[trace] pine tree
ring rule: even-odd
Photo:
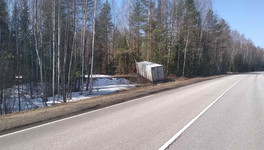
[[[4,88],[6,88],[6,86],[10,80],[9,80],[12,75],[10,71],[11,67],[12,68],[9,62],[12,58],[13,57],[9,50],[8,51],[9,35],[8,19],[7,6],[4,0],[0,0],[0,61],[1,59],[0,64],[0,114],[2,114],[2,104],[5,103],[3,97]]]
[[[145,26],[146,26],[147,18],[147,14],[148,10],[143,0],[133,0],[131,8],[132,6],[131,14],[129,17],[129,26],[131,34],[130,36],[131,36],[132,43],[133,57],[135,61],[139,61],[141,58],[141,50],[140,52],[142,41],[143,43],[141,36],[142,36],[142,32]]]
[[[22,65],[21,58],[21,44],[22,38],[21,31],[21,19],[19,14],[20,14],[17,2],[15,2],[14,5],[13,9],[12,24],[12,29],[14,42],[16,53],[15,57],[16,61],[14,61],[15,65],[15,74],[16,78],[15,78],[17,86],[18,96],[17,94],[18,100],[18,107],[20,112],[21,110],[20,92],[20,89],[19,76],[21,76],[21,63]]]
[[[56,59],[55,57],[56,53],[56,46],[55,42],[56,42],[55,36],[56,32],[56,17],[55,19],[56,15],[56,1],[54,1],[56,0],[52,1],[52,52],[53,50],[52,55],[52,92],[53,100],[53,104],[55,104],[55,74],[56,74],[55,70],[56,66],[56,61],[55,63]]]
[[[155,24],[153,32],[153,36],[154,40],[153,49],[151,60],[151,61],[162,64],[165,66],[166,66],[167,61],[167,57],[168,39],[168,16],[167,11],[168,5],[168,1],[166,1],[158,0],[158,6],[156,10],[155,17]],[[166,71],[168,69],[165,67]]]
[[[34,42],[34,47],[37,59],[40,75],[40,83],[42,87],[43,85],[43,57],[41,60],[41,56],[40,47],[43,47],[43,42],[40,43],[40,33],[42,33],[38,30],[40,30],[40,19],[39,19],[40,17],[39,2],[38,0],[34,0],[34,8],[33,6],[34,10],[33,19],[35,21],[33,21],[35,25],[34,26],[33,30]],[[33,75],[30,76],[34,76],[34,74],[35,73],[32,73]],[[33,69],[33,64],[32,67]],[[43,38],[42,36],[41,38]]]
[[[127,74],[132,73],[131,69],[133,66],[133,56],[131,51],[129,51],[129,49],[126,37],[119,32],[117,32],[116,35],[117,35],[117,39],[116,39],[118,44],[117,45],[117,52],[115,60],[116,64],[115,63],[116,69],[116,73],[123,74]]]
[[[229,67],[231,62],[230,52],[231,42],[230,44],[231,39],[230,32],[230,28],[229,26],[224,19],[220,19],[218,22],[217,26],[216,37],[217,35],[216,52],[217,52],[215,60],[217,60],[216,65],[217,71],[216,69],[216,74],[221,74],[226,73],[229,71]],[[247,58],[251,59],[249,55]],[[250,62],[248,62],[248,65],[250,65]],[[247,69],[246,71],[248,71]]]
[[[0,0],[0,51],[2,55],[2,51],[6,49],[8,46],[8,41],[7,43],[9,34],[8,23],[8,16],[7,7],[5,1],[6,0]]]
[[[26,69],[23,69],[23,74],[26,78],[27,76],[27,80],[31,80],[30,74],[31,76],[31,70],[29,70],[33,67],[29,67],[32,63],[32,59],[30,59],[32,56],[32,52],[30,43],[31,41],[31,33],[29,30],[30,25],[29,14],[29,7],[28,0],[22,0],[22,7],[20,17],[20,29],[21,35],[20,40],[21,44],[20,48],[21,47],[22,56],[21,61],[21,66]]]
[[[107,0],[104,4],[102,9],[99,15],[97,29],[96,27],[96,31],[96,53],[97,51],[95,59],[97,60],[95,65],[99,73],[109,74],[111,72],[110,69],[110,64],[111,66],[110,59],[110,55],[112,55],[110,52],[110,40],[111,34],[113,27],[111,14],[111,10],[110,5]]]
[[[214,71],[214,64],[215,60],[214,55],[215,57],[215,52],[214,50],[215,48],[216,34],[218,19],[217,17],[211,9],[209,9],[206,14],[205,18],[203,40],[202,39],[203,45],[202,43],[203,47],[201,62],[200,69],[203,72],[199,72],[203,75],[210,75],[214,74],[213,69]]]
[[[196,65],[195,58],[196,58],[195,54],[197,54],[194,50],[198,49],[197,48],[197,42],[199,37],[198,32],[199,28],[198,23],[198,19],[199,15],[195,7],[194,0],[186,0],[185,3],[186,14],[185,14],[184,18],[183,27],[181,32],[184,43],[184,54],[182,72],[182,76],[185,76],[187,70],[188,75],[191,76],[195,70],[199,70],[193,65]]]
[[[146,5],[148,5],[148,25],[146,33],[147,33],[147,60],[149,61],[151,60],[153,45],[153,35],[154,19],[155,2],[151,1],[153,0],[148,0],[147,2],[146,0]]]

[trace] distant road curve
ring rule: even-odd
[[[173,90],[160,93],[90,112],[16,132],[0,136],[0,149],[7,150],[22,150],[49,149],[56,150],[60,149],[65,150],[71,149],[85,150],[89,149],[96,150],[119,150],[159,149],[209,106],[219,98],[219,100],[215,103],[187,128],[184,131],[178,138],[171,143],[169,149],[256,149],[264,147],[263,141],[264,115],[264,77],[263,72],[256,72],[225,77],[198,83]]]

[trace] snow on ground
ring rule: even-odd
[[[96,97],[101,95],[105,95],[117,92],[117,91],[124,90],[135,87],[136,86],[135,84],[131,84],[130,81],[123,78],[119,78],[107,75],[93,75],[93,86],[91,94],[89,94],[86,90],[86,84],[83,85],[83,92],[73,92],[72,95],[72,99],[66,100],[69,102],[79,101],[84,99]],[[44,107],[42,100],[42,98],[38,98],[30,99],[30,97],[27,89],[27,94],[23,94],[23,96],[21,96],[21,110],[27,110],[36,108],[40,107]],[[12,88],[6,90],[12,91],[13,95],[9,95],[7,100],[9,101],[8,108],[13,110],[12,111],[12,112],[17,111],[19,110],[18,106],[17,85]],[[55,102],[56,104],[64,102],[63,101],[62,96],[56,95],[55,98]],[[53,97],[48,97],[48,100],[47,105],[49,106],[53,104]],[[26,85],[21,85],[21,90],[23,93],[26,89]],[[4,107],[2,104],[2,108]],[[10,101],[12,100],[13,102]]]
[[[97,78],[113,78],[113,76],[109,75],[104,75],[96,74],[94,75],[90,75],[90,78],[92,76],[94,78],[92,79]],[[85,78],[89,77],[87,76],[89,75],[85,75]]]
[[[130,81],[127,80],[123,78],[117,78],[112,76],[104,75],[93,75],[93,89],[91,94],[89,95],[87,91],[86,90],[86,84],[83,85],[83,89],[84,89],[83,93],[81,95],[81,92],[73,92],[72,95],[72,99],[68,101],[71,101],[69,102],[81,100],[98,96],[103,95],[105,95],[117,92],[118,91],[127,89],[132,88],[136,86],[135,84],[131,84]]]

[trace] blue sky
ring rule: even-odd
[[[264,48],[264,0],[214,0],[213,5],[214,9],[218,15],[226,20],[229,24],[232,30],[237,30],[245,35],[245,37],[252,40],[256,46],[260,46],[260,47]]]
[[[226,20],[230,26],[232,30],[237,30],[242,34],[244,34],[247,39],[251,39],[253,41],[255,45],[264,48],[264,0],[212,0],[213,2],[213,7],[215,11],[218,15]],[[117,5],[121,5],[122,0],[116,0],[117,3],[120,3]]]

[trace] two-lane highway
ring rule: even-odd
[[[248,77],[244,79],[240,82],[233,88],[227,93],[213,106],[205,113],[189,128],[167,149],[171,150],[178,149],[191,150],[195,149],[196,150],[210,150],[214,149],[221,150],[264,150],[264,74],[260,73],[251,73]]]
[[[0,149],[8,150],[15,149],[19,150],[52,149],[56,150],[61,149],[65,150],[69,149],[98,150],[102,150],[107,149],[111,150],[140,149],[158,149],[182,129],[210,105],[218,99],[219,100],[205,112],[173,142],[169,149],[218,149],[255,148],[264,147],[262,140],[263,138],[263,128],[264,122],[263,118],[264,108],[264,77],[262,72],[248,74],[234,75],[203,82],[153,95],[94,111],[61,120],[9,134],[0,136]]]

